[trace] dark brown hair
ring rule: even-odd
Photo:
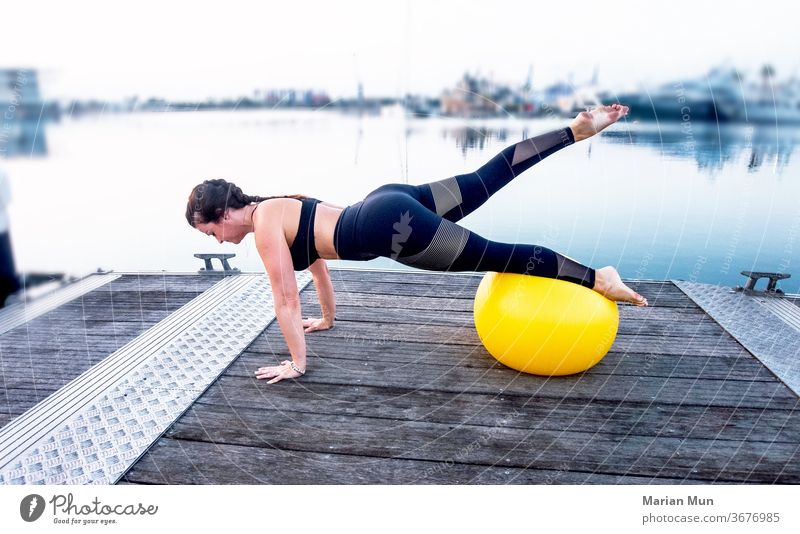
[[[308,197],[299,194],[270,196],[264,197],[248,195],[244,194],[241,189],[233,183],[222,179],[209,179],[194,187],[189,196],[186,211],[187,222],[193,227],[198,223],[209,223],[218,221],[227,208],[237,209],[242,208],[252,203],[274,198],[294,198],[300,200]]]

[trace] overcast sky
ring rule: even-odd
[[[195,99],[211,97],[252,95],[255,88],[295,87],[325,90],[334,98],[354,95],[359,77],[368,96],[398,96],[407,91],[438,94],[442,88],[452,86],[465,70],[493,75],[496,81],[521,84],[532,64],[535,84],[548,83],[573,73],[576,82],[590,78],[594,66],[598,66],[601,84],[614,90],[628,87],[642,80],[664,81],[683,76],[701,75],[711,66],[726,60],[745,70],[756,70],[765,60],[774,64],[779,79],[800,72],[797,31],[800,9],[795,2],[738,2],[668,1],[651,7],[645,2],[608,0],[601,2],[552,1],[461,1],[411,0],[360,2],[351,0],[256,2],[229,0],[215,4],[137,0],[129,3],[80,1],[50,2],[28,1],[2,3],[3,37],[0,66],[39,68],[43,97],[117,99],[131,95]]]

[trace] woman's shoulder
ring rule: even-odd
[[[253,218],[254,222],[259,218],[267,217],[270,218],[282,218],[286,216],[296,217],[300,213],[303,203],[310,202],[336,207],[335,205],[312,197],[307,197],[300,199],[289,197],[276,197],[260,201],[254,212]]]
[[[269,218],[280,217],[287,214],[292,214],[296,209],[298,212],[301,205],[301,200],[288,197],[278,197],[260,201],[253,212],[253,221],[255,222],[257,218],[271,217]]]
[[[263,200],[258,204],[253,212],[252,218],[254,229],[257,233],[265,228],[274,228],[278,225],[286,227],[292,226],[292,220],[295,226],[301,210],[301,202],[297,199],[288,197],[284,198],[282,197]]]

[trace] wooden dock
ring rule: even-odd
[[[273,320],[118,480],[122,484],[600,484],[800,483],[800,402],[796,394],[670,281],[625,281],[650,301],[648,309],[619,304],[620,328],[612,349],[599,365],[580,375],[552,378],[521,374],[498,363],[483,349],[473,325],[472,300],[482,276],[478,274],[331,269],[337,297],[337,321],[334,329],[307,334],[308,372],[304,377],[269,385],[253,376],[256,368],[290,358],[278,324]],[[1,427],[219,280],[211,275],[129,275],[0,336],[3,378]],[[320,316],[315,287],[310,283],[301,291],[303,316]]]
[[[3,380],[0,416],[1,428],[127,343],[218,282],[214,277],[194,274],[164,274],[143,273],[123,275],[79,298],[68,302],[5,333],[0,336],[0,362]]]

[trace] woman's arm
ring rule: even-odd
[[[324,259],[320,258],[309,266],[318,296],[323,317],[323,323],[319,329],[330,328],[334,325],[336,308],[334,291],[327,264]]]
[[[276,377],[268,383],[273,383],[285,378],[293,378],[301,375],[290,366],[293,362],[304,374],[306,367],[306,347],[302,323],[300,300],[290,252],[280,223],[282,212],[271,213],[271,206],[266,206],[258,215],[256,238],[256,247],[268,273],[273,293],[276,316],[292,358],[292,362],[285,361],[281,366],[260,368],[256,373],[258,378]]]

